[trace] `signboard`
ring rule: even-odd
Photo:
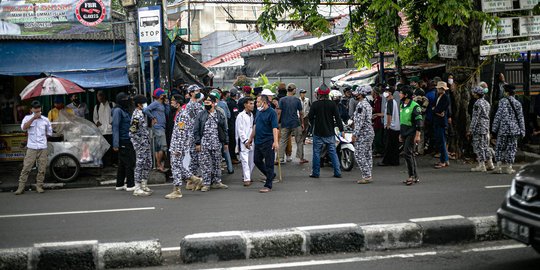
[[[440,44],[438,53],[439,57],[444,58],[448,58],[457,59],[457,45],[446,45]]]
[[[480,46],[480,55],[483,56],[502,54],[509,53],[518,52],[522,52],[536,50],[540,50],[540,40],[534,40],[530,41],[516,42],[509,43],[499,44]]]
[[[162,46],[162,39],[161,26],[162,22],[161,15],[161,6],[151,6],[147,7],[139,8],[138,13],[139,42],[140,46]]]
[[[34,36],[39,35],[85,34],[111,30],[111,0],[29,0],[25,1],[17,0],[0,0],[0,35]]]
[[[498,26],[499,29],[496,28],[492,30],[484,23],[482,29],[482,40],[492,40],[496,39],[509,38],[514,36],[513,33],[513,18],[501,18],[499,23]],[[498,30],[498,34],[497,36],[497,32]]]
[[[536,85],[540,85],[540,69],[532,69],[531,72],[531,84]]]
[[[540,35],[540,16],[535,16],[531,17],[524,17],[520,18],[520,35],[523,36],[531,36]]]
[[[540,0],[520,0],[514,5],[514,0],[482,0],[482,11],[490,13],[491,12],[503,12],[517,10],[529,10],[534,8],[540,1]]]

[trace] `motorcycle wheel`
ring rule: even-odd
[[[354,166],[354,154],[351,150],[347,149],[342,149],[341,154],[340,161],[342,169],[342,170],[347,171],[351,171]]]

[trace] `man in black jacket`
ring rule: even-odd
[[[229,187],[221,183],[221,170],[220,166],[222,157],[221,152],[222,143],[224,146],[224,151],[228,151],[228,138],[226,121],[224,115],[216,111],[215,107],[217,99],[214,95],[210,95],[204,102],[205,109],[198,114],[195,120],[195,124],[193,132],[196,147],[196,151],[200,153],[200,165],[202,170],[203,186],[201,189],[202,193],[210,190],[210,183],[213,189],[225,189]]]
[[[233,164],[239,164],[239,162],[236,153],[235,129],[236,131],[235,125],[236,119],[239,112],[238,109],[238,105],[236,99],[238,90],[237,92],[236,88],[231,90],[223,90],[223,94],[225,95],[225,99],[230,112],[231,117],[228,122],[229,142],[229,151],[231,159]]]
[[[438,96],[436,100],[435,106],[433,108],[433,115],[434,137],[440,152],[440,162],[434,167],[438,169],[450,166],[449,165],[449,159],[446,144],[446,136],[445,132],[448,125],[448,123],[450,100],[448,96],[445,92],[448,88],[446,82],[439,81],[436,87]]]
[[[335,137],[334,127],[338,127],[341,133],[343,130],[343,124],[340,117],[336,103],[328,99],[328,97],[330,90],[326,85],[322,84],[317,90],[318,100],[312,103],[308,116],[310,124],[313,126],[313,158],[311,178],[318,178],[320,171],[320,152],[323,146],[326,145],[328,150],[328,155],[330,156],[334,170],[334,177],[341,178],[340,164],[337,156],[335,144]]]

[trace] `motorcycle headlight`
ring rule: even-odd
[[[510,193],[509,195],[512,196],[516,194],[515,179],[514,179],[511,184]]]

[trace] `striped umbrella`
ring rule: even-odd
[[[54,95],[67,95],[71,94],[85,92],[82,88],[76,84],[68,80],[62,78],[49,76],[45,78],[38,79],[30,83],[20,94],[21,99],[24,100],[32,98],[41,96]]]

